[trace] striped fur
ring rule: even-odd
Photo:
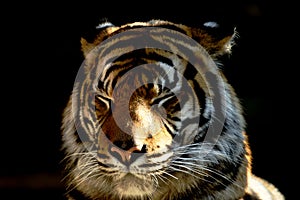
[[[244,130],[245,126],[241,107],[234,91],[218,68],[214,68],[209,64],[217,62],[217,57],[230,52],[236,32],[217,39],[205,29],[191,28],[184,25],[158,20],[153,20],[148,22],[137,22],[117,27],[108,22],[98,25],[99,33],[94,41],[81,40],[85,61],[79,71],[70,100],[64,111],[62,129],[63,150],[66,154],[64,161],[66,168],[65,180],[68,199],[111,200],[158,200],[201,199],[205,200],[272,199],[280,200],[284,198],[274,186],[251,174],[251,153]],[[199,59],[199,63],[193,61],[193,57]],[[150,33],[145,39],[145,32]],[[194,65],[201,64],[201,69]]]

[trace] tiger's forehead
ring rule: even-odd
[[[115,26],[109,22],[106,22],[98,25],[97,27],[99,28],[103,28],[107,27],[106,30],[108,34],[111,34],[119,30],[124,30],[136,27],[140,27],[159,26],[171,26],[175,29],[180,29],[189,35],[191,34],[191,28],[182,24],[176,24],[168,21],[162,20],[151,20],[147,22],[135,22],[126,24],[118,27],[119,26]]]
[[[132,106],[141,105],[149,105],[152,103],[153,99],[157,97],[159,94],[161,90],[158,85],[152,84],[151,85],[147,84],[143,84],[142,86],[136,85],[129,83],[122,83],[118,88],[113,91],[112,98],[114,103],[119,105],[126,106],[127,104],[127,108],[130,104]]]

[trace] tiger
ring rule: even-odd
[[[69,99],[62,115],[61,133],[64,169],[65,198],[69,200],[236,200],[260,199],[265,200],[285,200],[284,195],[271,182],[252,174],[252,157],[247,135],[243,109],[237,94],[225,76],[219,58],[224,55],[231,55],[238,33],[235,27],[229,34],[212,34],[219,26],[214,22],[208,22],[199,27],[195,27],[160,19],[153,19],[145,22],[132,22],[118,26],[106,21],[96,26],[97,34],[91,41],[81,38],[81,50],[85,58],[79,70]]]

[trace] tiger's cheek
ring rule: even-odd
[[[107,137],[105,134],[101,133],[100,135],[99,133],[98,140],[98,146],[99,144],[98,154],[105,154],[107,153],[109,149],[109,145],[111,142]]]
[[[150,137],[146,138],[144,143],[146,144],[147,148],[147,153],[153,153],[161,151],[163,151],[167,150],[170,145],[171,145],[172,141],[172,136],[164,129],[160,129],[162,130],[157,133],[152,135],[152,137]]]

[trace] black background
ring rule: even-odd
[[[89,37],[95,32],[94,28],[100,22],[106,19],[117,25],[129,22],[149,20],[155,18],[163,19],[195,26],[200,26],[207,21],[215,21],[219,23],[223,30],[228,31],[235,27],[239,34],[231,56],[222,58],[224,72],[240,98],[244,109],[250,143],[253,153],[253,170],[255,174],[262,177],[276,185],[289,200],[293,195],[294,187],[293,180],[297,174],[292,155],[297,129],[291,129],[292,125],[291,115],[285,113],[285,109],[294,110],[291,99],[293,94],[286,90],[291,87],[286,80],[293,81],[291,69],[295,65],[289,44],[293,44],[293,26],[289,25],[290,19],[284,21],[282,12],[290,12],[284,6],[258,1],[250,1],[242,3],[224,3],[214,2],[210,3],[192,2],[171,3],[179,5],[162,7],[154,2],[140,2],[134,4],[113,2],[95,4],[87,2],[64,4],[59,3],[27,4],[16,3],[8,9],[8,13],[2,16],[1,42],[4,53],[1,66],[2,94],[2,112],[0,184],[1,199],[17,199],[21,197],[32,199],[62,199],[63,190],[60,181],[60,167],[59,162],[62,157],[60,150],[60,129],[61,113],[66,103],[72,89],[74,79],[83,59],[80,49],[80,37]]]

